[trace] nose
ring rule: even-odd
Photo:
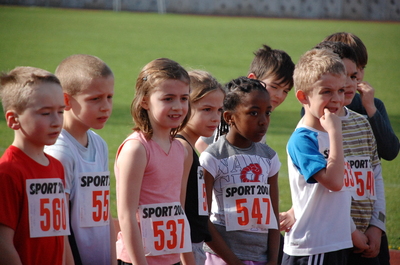
[[[220,121],[222,117],[222,115],[220,111],[216,110],[213,114],[211,118],[211,121],[216,122],[220,122]]]
[[[265,114],[264,115],[260,115],[259,121],[259,125],[261,126],[268,125],[270,117],[269,115]]]
[[[104,112],[108,111],[112,109],[112,98],[107,98],[103,103],[100,109],[100,111]]]
[[[189,101],[187,100],[174,100],[172,107],[172,110],[181,110],[186,109],[186,111],[189,107]]]
[[[282,100],[284,96],[284,91],[281,89],[277,89],[276,94],[275,92],[275,96],[278,100]]]
[[[53,115],[53,117],[51,125],[53,127],[59,127],[63,125],[64,115],[59,113],[55,113],[55,115]]]
[[[174,104],[173,103],[172,109],[175,110],[179,110],[183,108],[182,103],[178,101]]]
[[[342,93],[334,92],[332,96],[332,97],[331,101],[335,102],[339,102],[344,100],[344,94]]]

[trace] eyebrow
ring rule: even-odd
[[[39,110],[55,109],[63,108],[67,107],[65,106],[67,105],[63,105],[55,107],[49,106],[45,106],[38,109]]]

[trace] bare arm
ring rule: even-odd
[[[294,210],[292,206],[288,211],[279,213],[280,228],[280,232],[281,231],[289,232],[294,224],[296,220],[294,214]]]
[[[118,218],[120,223],[122,233],[125,246],[132,263],[144,265],[147,264],[142,243],[142,238],[138,223],[136,219],[136,214],[138,207],[141,187],[146,164],[147,164],[146,151],[140,142],[135,140],[130,140],[125,143],[117,159],[116,164],[119,170],[118,182],[117,199]]]
[[[2,224],[0,224],[0,265],[22,265],[19,255],[17,251],[14,246],[13,240],[14,236],[15,233],[13,229],[9,227]]]
[[[202,153],[208,146],[208,145],[201,137],[196,141],[195,146],[196,150],[200,153]]]
[[[69,243],[68,236],[64,236],[64,256],[63,258],[64,264],[68,265],[72,265],[75,264],[71,248]],[[70,195],[67,193],[65,194],[66,198],[66,210],[68,210],[70,209],[70,205],[69,201]]]
[[[111,211],[109,211],[110,215],[109,214],[110,228],[110,247],[111,265],[117,265],[116,248],[116,233],[114,224],[114,220],[111,215]]]
[[[243,262],[233,253],[219,233],[216,229],[213,223],[209,219],[208,223],[208,227],[212,238],[212,241],[207,242],[207,245],[224,260],[227,264],[234,265],[238,264],[239,265],[243,265]],[[211,209],[212,193],[214,183],[214,179],[212,175],[208,171],[204,170],[204,174],[206,187],[207,199],[208,207],[209,211]]]
[[[327,131],[329,135],[330,147],[329,155],[326,168],[319,171],[313,176],[318,182],[328,189],[332,191],[339,191],[342,189],[344,181],[344,156],[342,142],[342,132],[341,128],[342,126],[340,118],[336,115],[331,113],[326,109],[324,109],[324,115],[320,119],[321,124],[326,131]]]
[[[270,196],[277,224],[278,224],[278,229],[269,229],[268,233],[268,256],[267,254],[268,260],[268,265],[277,264],[278,260],[280,236],[279,222],[278,218],[279,214],[279,200],[278,177],[278,173],[268,179],[268,182],[270,186]]]

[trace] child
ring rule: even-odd
[[[44,70],[32,67],[18,67],[5,74],[1,74],[1,86],[0,91],[7,124],[14,132],[14,140],[11,146],[7,148],[0,160],[0,203],[2,207],[0,211],[0,264],[22,264],[26,265],[43,264],[64,264],[63,258],[64,248],[64,236],[69,234],[68,216],[64,188],[64,177],[63,168],[60,162],[43,152],[44,146],[54,144],[61,130],[63,121],[64,104],[61,86],[59,80],[52,74]]]
[[[287,53],[281,50],[273,49],[266,45],[263,45],[263,48],[258,49],[254,54],[255,56],[251,64],[247,77],[260,80],[264,83],[266,88],[269,93],[272,107],[271,111],[274,111],[277,107],[283,103],[293,86],[293,73],[295,66],[290,57]]]
[[[283,103],[293,86],[293,78],[294,64],[292,61],[290,56],[285,52],[281,50],[274,49],[264,44],[263,47],[254,52],[255,57],[251,63],[247,76],[248,78],[261,80],[265,85],[265,87],[269,93],[271,101],[272,111]],[[196,143],[196,147],[199,152],[204,151],[219,135],[216,137],[201,137]],[[266,143],[266,139],[264,136],[261,141],[262,143]],[[222,126],[224,125],[224,121],[222,120]]]
[[[350,217],[351,197],[350,189],[344,186],[344,173],[343,169],[344,157],[342,138],[341,122],[338,116],[344,105],[344,97],[346,78],[344,64],[338,55],[325,49],[318,50],[314,49],[305,53],[300,59],[295,69],[294,78],[297,99],[302,103],[305,113],[302,121],[289,140],[287,148],[288,156],[289,176],[294,214],[297,220],[289,232],[285,233],[284,255],[282,264],[301,264],[318,260],[322,264],[346,264],[349,250],[354,245],[362,250],[368,248],[366,237],[356,229]]]
[[[225,92],[217,80],[208,73],[200,70],[189,71],[191,91],[190,95],[191,115],[189,122],[176,137],[178,138],[186,149],[189,155],[185,162],[185,171],[190,171],[188,179],[185,204],[185,210],[191,229],[191,237],[194,260],[185,263],[189,264],[204,265],[206,258],[203,248],[203,242],[212,240],[208,228],[208,216],[205,187],[203,172],[200,164],[198,155],[193,147],[200,136],[208,137],[212,135],[220,122]]]
[[[82,54],[77,54],[66,58],[58,66],[55,74],[60,79],[64,94],[64,99],[66,107],[65,118],[62,131],[55,145],[46,147],[45,151],[62,162],[65,171],[66,181],[66,192],[70,202],[71,230],[71,235],[69,239],[74,258],[76,264],[87,265],[91,264],[102,265],[116,264],[115,249],[115,240],[113,224],[110,214],[110,184],[108,162],[108,147],[104,140],[97,134],[90,129],[102,129],[112,112],[112,99],[114,92],[114,77],[110,68],[100,59],[94,56]]]
[[[355,185],[357,190],[353,195],[351,213],[354,222],[358,230],[362,232],[367,236],[369,248],[361,253],[351,253],[348,264],[379,264],[377,256],[380,248],[382,235],[385,230],[385,201],[384,188],[381,170],[381,164],[379,160],[375,138],[368,122],[363,116],[355,112],[344,107],[339,114],[342,120],[343,140],[344,155],[349,162],[356,179]],[[344,104],[347,105],[351,103],[356,93],[357,84],[356,75],[357,71],[356,64],[357,58],[352,48],[346,44],[341,42],[337,42],[323,41],[315,47],[319,49],[329,49],[336,53],[342,58],[348,75],[352,74],[354,78],[346,83]]]
[[[335,33],[325,38],[328,41],[339,41],[347,44],[353,48],[357,55],[357,67],[358,73],[357,78],[359,82],[357,88],[359,94],[355,94],[354,98],[347,107],[350,109],[367,117],[376,139],[379,157],[389,161],[396,158],[400,149],[400,143],[392,128],[383,102],[379,99],[374,97],[374,88],[367,82],[363,81],[364,71],[368,61],[368,55],[366,47],[359,37],[351,33],[339,32],[340,33]],[[380,265],[388,265],[390,257],[387,236],[383,232],[381,240],[381,246],[378,256]]]
[[[121,230],[118,235],[117,250],[117,257],[120,264],[164,264],[168,265],[179,263],[180,258],[178,253],[191,252],[190,232],[189,225],[184,212],[181,208],[181,198],[185,198],[185,194],[179,187],[186,187],[186,180],[182,180],[186,152],[181,143],[173,138],[186,124],[190,116],[189,102],[190,80],[188,73],[177,63],[164,57],[148,63],[139,74],[136,84],[136,94],[131,106],[131,111],[135,124],[134,132],[122,143],[117,152],[115,167],[115,172],[117,183],[117,202],[118,214]]]
[[[378,151],[379,156],[384,159],[389,161],[396,158],[400,149],[400,143],[392,128],[383,102],[377,98],[374,97],[374,89],[368,82],[363,81],[364,73],[368,60],[368,55],[367,50],[360,38],[351,33],[339,32],[340,33],[335,33],[325,38],[324,41],[339,41],[347,44],[354,49],[357,55],[357,73],[358,84],[357,89],[359,93],[355,95],[351,103],[346,106],[352,110],[366,116],[371,126],[377,141]],[[387,246],[386,249],[387,255],[389,255]],[[388,260],[384,263],[388,265]]]
[[[206,251],[207,259],[206,264],[276,264],[278,258],[279,240],[278,219],[278,173],[280,166],[280,162],[276,152],[266,145],[259,142],[266,132],[268,128],[272,106],[270,101],[268,92],[260,81],[243,77],[230,81],[226,87],[229,92],[224,101],[224,112],[223,116],[230,128],[227,135],[221,136],[216,143],[209,146],[200,156],[200,162],[204,170],[210,218],[209,229],[213,240],[207,243],[208,247]]]

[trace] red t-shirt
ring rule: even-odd
[[[24,265],[47,264],[61,265],[64,247],[64,236],[59,236],[31,237],[29,214],[29,196],[37,191],[45,193],[63,193],[64,173],[62,165],[59,161],[52,157],[47,155],[50,162],[48,166],[40,165],[15,146],[10,146],[4,153],[0,160],[0,223],[13,229],[15,233],[14,236],[14,245]],[[61,207],[61,203],[51,204],[35,205],[33,208],[44,212],[43,216],[54,216],[54,211],[58,217],[63,213],[60,211]],[[44,179],[51,179],[50,186],[40,189],[40,184],[34,184],[34,181],[39,179],[38,183]],[[51,222],[45,221],[37,222],[47,226]],[[50,225],[50,232],[55,229]],[[62,225],[59,221],[55,226]]]

